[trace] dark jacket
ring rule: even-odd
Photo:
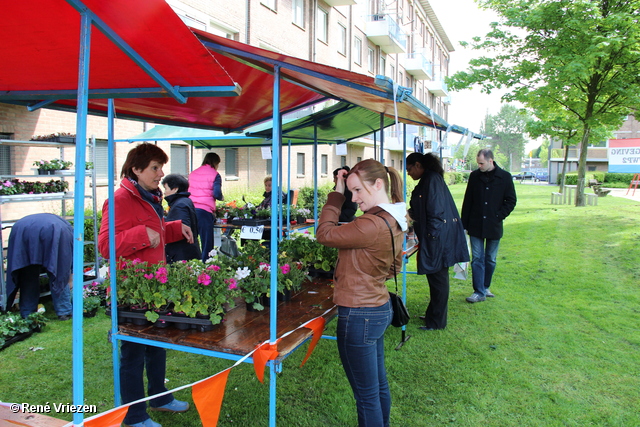
[[[200,259],[202,256],[198,240],[198,229],[196,212],[189,192],[181,192],[164,197],[169,205],[169,210],[165,218],[166,221],[170,221],[181,220],[183,224],[187,225],[191,228],[194,238],[194,243],[190,244],[185,238],[176,242],[166,244],[166,257],[167,263],[171,263],[183,260]]]
[[[478,169],[470,174],[464,198],[462,209],[462,222],[469,235],[474,237],[497,240],[503,237],[503,221],[514,209],[517,201],[515,189],[511,174],[500,168],[495,163],[495,168],[488,172],[482,172]]]
[[[418,274],[433,274],[456,263],[469,261],[469,252],[463,227],[454,201],[448,188],[440,174],[426,169],[423,175],[411,195],[410,208],[410,214],[414,222],[414,229],[419,242],[419,249],[417,261],[418,269]]]
[[[345,201],[341,209],[340,217],[339,218],[339,222],[350,222],[354,220],[358,207],[357,203],[352,201],[352,193],[346,187],[344,193]]]
[[[12,228],[8,241],[6,291],[6,295],[11,295],[16,288],[15,283],[19,269],[33,265],[41,265],[55,278],[50,284],[51,289],[57,291],[68,285],[71,273],[73,254],[73,227],[64,219],[56,215],[47,213],[39,213],[26,216],[17,221]]]

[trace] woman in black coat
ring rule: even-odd
[[[417,257],[418,274],[426,274],[430,289],[430,301],[424,317],[425,325],[419,329],[427,330],[444,329],[447,323],[449,288],[449,267],[459,262],[469,262],[469,254],[463,227],[454,201],[444,179],[444,171],[438,158],[431,153],[424,154],[412,153],[406,159],[407,174],[413,179],[419,181],[412,193],[410,203],[410,212],[419,246]]]
[[[198,239],[198,223],[195,208],[188,192],[189,184],[188,180],[184,176],[176,174],[170,174],[163,178],[162,182],[165,192],[165,199],[169,205],[169,211],[164,219],[168,221],[182,220],[182,223],[190,227],[194,236],[194,240],[191,244],[185,239],[172,243],[166,244],[165,250],[167,263],[171,263],[182,260],[201,259],[202,255]]]

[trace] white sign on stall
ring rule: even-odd
[[[241,231],[240,238],[250,240],[258,240],[262,239],[264,228],[264,224],[259,226],[242,226]]]

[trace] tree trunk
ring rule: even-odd
[[[586,163],[590,130],[590,126],[585,125],[583,134],[580,146],[580,153],[578,167],[578,177],[576,193],[575,206],[577,207],[581,207],[586,205],[585,200],[584,188],[585,184],[586,168]]]
[[[564,188],[566,181],[566,174],[568,159],[568,155],[569,147],[565,142],[564,145],[564,156],[562,174],[562,179],[560,185],[559,193],[563,194],[564,192]]]

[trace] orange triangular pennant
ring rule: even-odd
[[[227,379],[231,368],[230,368],[212,377],[193,385],[192,390],[192,397],[200,416],[203,427],[215,427],[218,421],[221,405],[224,395]]]
[[[273,360],[278,356],[277,345],[278,340],[275,344],[269,343],[263,343],[255,350],[253,355],[254,367],[257,377],[261,383],[263,383],[264,369],[268,360]]]
[[[128,405],[106,413],[100,416],[83,422],[85,427],[120,427],[123,420],[127,413],[129,407]]]
[[[313,351],[317,343],[321,337],[324,330],[325,325],[326,321],[323,317],[318,317],[308,322],[304,327],[313,330],[313,337],[308,348],[306,355],[300,366],[301,367],[305,364],[307,360]]]

